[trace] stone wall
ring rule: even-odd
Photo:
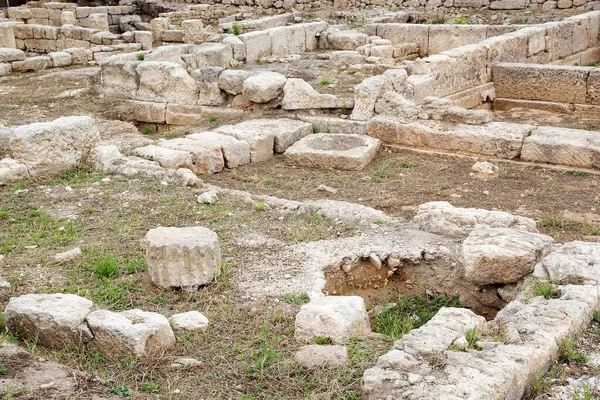
[[[600,26],[600,11],[596,11],[568,18],[563,21],[547,23],[525,28],[506,34],[489,38],[482,41],[448,50],[408,64],[413,73],[408,80],[408,88],[405,95],[418,103],[425,97],[433,95],[440,97],[451,95],[492,81],[492,64],[506,62],[519,63],[544,64],[567,57],[598,45],[598,37]]]
[[[130,23],[133,10],[132,6],[85,7],[78,7],[73,3],[51,3],[39,3],[34,7],[25,6],[8,8],[7,13],[9,20],[29,24],[56,26],[67,24],[89,28],[115,32],[122,32],[121,26],[122,18],[125,22]],[[135,16],[137,20],[141,20],[139,17]]]

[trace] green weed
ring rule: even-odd
[[[565,338],[559,342],[559,350],[561,359],[565,361],[579,363],[586,363],[589,359],[589,357],[579,350],[579,346],[577,342],[571,339]]]

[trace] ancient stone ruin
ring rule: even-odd
[[[84,399],[126,398],[221,399],[600,399],[600,1],[572,0],[185,0],[149,0],[37,1],[0,3],[0,306],[0,394],[3,398]]]

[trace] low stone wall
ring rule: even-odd
[[[39,53],[48,53],[71,48],[81,48],[90,49],[95,53],[101,53],[105,52],[111,55],[121,52],[148,50],[152,49],[152,32],[139,31],[120,34],[113,34],[106,31],[69,25],[64,25],[60,27],[32,24],[16,24],[11,27],[15,38],[15,47],[25,51]]]
[[[78,7],[73,3],[53,3],[42,3],[38,4],[34,7],[25,6],[8,8],[7,13],[9,20],[30,24],[56,26],[67,24],[84,27],[115,32],[122,32],[121,22],[132,23],[142,20],[137,16],[132,17],[136,17],[134,22],[129,18],[133,12],[133,6],[82,7]]]
[[[515,31],[526,26],[520,25],[439,25],[417,24],[394,24],[385,23],[381,24],[370,24],[365,26],[365,32],[370,35],[377,36],[389,40],[394,44],[400,44],[408,42],[419,44],[419,55],[422,56],[432,55],[461,46],[476,43],[489,38]]]
[[[567,57],[598,45],[598,36],[600,28],[600,12],[597,11],[571,17],[559,22],[552,22],[525,28],[503,35],[489,38],[474,44],[459,47],[409,63],[412,70],[405,95],[417,102],[421,102],[424,97],[434,95],[440,97],[451,95],[492,81],[491,69],[493,64],[505,62],[519,63],[543,64]]]
[[[559,66],[549,65],[533,65],[506,63],[501,63],[492,66],[492,79],[494,83],[497,96],[501,98],[584,104],[600,105],[600,70],[592,67]]]

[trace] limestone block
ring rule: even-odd
[[[24,163],[33,177],[53,175],[72,167],[83,161],[89,152],[99,141],[99,132],[93,119],[86,116],[63,117],[50,122],[25,125],[15,128],[13,135],[10,140],[10,146],[13,157]]]
[[[250,147],[248,143],[242,140],[239,140],[231,136],[221,134],[214,132],[201,132],[189,134],[186,138],[201,141],[204,145],[216,146],[220,147],[227,168],[233,168],[250,163]]]
[[[213,143],[205,143],[200,141],[187,138],[176,138],[178,139],[164,140],[159,141],[158,145],[167,148],[191,153],[193,164],[190,169],[196,174],[210,175],[222,171],[224,167],[224,161],[220,145]]]
[[[196,82],[198,93],[198,104],[203,105],[221,105],[225,100],[218,83],[219,76],[223,70],[224,71],[222,67],[204,67],[200,69],[192,71],[190,75]]]
[[[518,10],[525,9],[528,4],[528,0],[496,0],[490,2],[489,8],[493,10]]]
[[[0,48],[0,62],[6,63],[7,62],[20,61],[25,59],[25,53],[21,50],[13,48]]]
[[[64,52],[52,52],[47,55],[50,57],[52,64],[53,67],[63,67],[68,66],[72,64],[72,58],[71,54]]]
[[[0,48],[7,48],[16,49],[16,42],[12,23],[0,23]]]
[[[368,134],[385,142],[417,147],[421,147],[491,156],[507,159],[513,159],[519,157],[524,138],[533,130],[533,126],[517,124],[494,122],[482,125],[447,124],[434,121],[407,122],[390,116],[379,116],[372,118],[368,126]]]
[[[182,332],[186,332],[186,333],[199,331],[206,330],[208,326],[209,322],[207,318],[201,313],[197,311],[190,311],[173,315],[168,319],[173,328],[176,333]]]
[[[600,70],[596,69],[590,71],[587,81],[587,102],[596,105],[600,105]]]
[[[96,13],[92,14],[90,14],[87,19],[88,23],[86,27],[103,31],[107,31],[109,30],[108,19],[106,14]]]
[[[352,65],[357,64],[363,64],[365,61],[365,56],[356,51],[335,51],[330,54],[330,58],[329,62],[336,67]]]
[[[226,92],[233,95],[237,95],[242,93],[243,85],[244,80],[249,77],[249,72],[242,70],[224,70],[219,76],[218,80],[218,84],[221,89]]]
[[[282,74],[276,72],[266,71],[260,71],[253,74],[243,81],[243,92],[244,97],[251,101],[258,103],[266,103],[276,98],[282,94],[286,79]]]
[[[431,53],[428,46],[429,40],[429,30],[432,25],[416,24],[378,24],[376,27],[376,33],[379,37],[390,40],[395,45],[407,43],[416,43],[419,47],[419,56],[423,57]]]
[[[265,161],[273,157],[273,152],[282,153],[294,143],[307,135],[312,134],[312,124],[296,120],[288,119],[258,119],[246,121],[235,125],[229,125],[218,127],[215,131],[247,142],[250,146],[251,158],[251,162]]]
[[[487,25],[449,25],[441,24],[439,25],[431,25],[429,29],[429,37],[428,48],[429,54],[435,54],[461,46],[476,43],[487,38]]]
[[[9,75],[12,71],[12,67],[11,64],[7,63],[0,63],[0,77]]]
[[[306,368],[317,368],[327,366],[342,366],[347,363],[348,355],[347,347],[338,345],[305,345],[295,355],[296,361]]]
[[[193,169],[193,164],[192,155],[188,152],[166,148],[154,145],[148,145],[133,150],[132,154],[142,158],[158,162],[163,168],[172,169],[184,168]]]
[[[119,26],[121,31],[123,32],[132,31],[136,30],[135,25],[137,23],[141,22],[141,17],[138,15],[125,15],[119,17]]]
[[[184,126],[197,125],[201,122],[206,121],[209,112],[205,110],[202,106],[196,105],[175,104],[171,103],[167,104],[166,113],[166,123],[170,125],[179,125]]]
[[[207,38],[208,34],[204,29],[204,24],[202,20],[198,19],[182,20],[183,40],[186,43],[201,43]]]
[[[496,228],[504,227],[529,232],[538,233],[536,222],[530,218],[515,215],[505,212],[471,208],[461,208],[455,207],[447,202],[440,201],[438,202],[430,202],[420,205],[414,220],[419,229],[438,234],[456,236],[466,236],[476,229],[481,227]]]
[[[150,53],[145,56],[145,61],[166,61],[176,63],[180,65],[185,68],[186,64],[183,62],[182,57],[190,50],[193,45],[189,44],[185,44],[183,45],[175,45],[161,46],[155,49]]]
[[[137,95],[139,80],[136,69],[141,63],[136,61],[125,62],[115,61],[108,61],[101,64],[101,73],[102,91],[107,98],[120,99],[134,99]]]
[[[8,13],[8,18],[12,20],[17,19],[15,20],[22,19],[29,19],[33,18],[31,8],[21,7],[9,7],[7,11]]]
[[[167,349],[175,345],[175,337],[167,319],[159,314],[136,309],[119,312],[104,310],[94,311],[87,316],[87,323],[95,336],[92,342],[93,348],[100,352],[105,358],[118,359],[128,355],[132,355],[140,357],[147,356],[159,356]]]
[[[357,47],[365,45],[368,36],[361,32],[354,30],[347,31],[341,31],[331,34],[327,37],[328,43],[330,48],[336,50],[350,50],[354,51]]]
[[[350,118],[353,120],[367,120],[375,115],[375,105],[378,99],[382,97],[384,93],[394,89],[388,76],[382,75],[377,75],[365,79],[360,84],[355,87],[354,96],[354,107]]]
[[[548,127],[536,127],[531,134],[524,140],[521,160],[544,163],[565,165],[577,167],[600,169],[600,132],[562,128]]]
[[[62,25],[68,25],[66,24],[74,25],[78,22],[77,21],[74,11],[62,10],[60,20]]]
[[[312,134],[300,140],[287,149],[285,153],[285,161],[290,164],[308,167],[315,167],[328,169],[332,168],[346,170],[361,170],[370,163],[377,153],[381,144],[379,140],[368,136],[347,134]]]
[[[589,242],[575,241],[563,244],[557,244],[547,256],[543,258],[535,268],[535,272],[536,278],[551,282],[560,285],[572,284],[581,285],[598,285],[600,282],[600,244]]]
[[[164,33],[169,27],[168,18],[160,17],[162,18],[155,18],[150,21],[151,27],[151,32],[155,41],[159,42],[163,42]]]
[[[506,228],[485,228],[473,230],[462,244],[462,255],[465,272],[465,279],[473,283],[483,285],[501,283],[510,283],[517,282],[533,271],[535,266],[549,251],[554,241],[550,236]]]
[[[348,104],[348,101],[342,100],[331,94],[320,94],[308,83],[302,79],[291,78],[286,81],[283,91],[282,109],[287,110],[310,109],[327,108],[352,108],[353,104]]]
[[[587,78],[592,68],[546,65],[511,64],[497,64],[492,67],[492,74],[497,96],[503,98],[549,101],[568,103],[585,103],[587,94]]]
[[[152,47],[153,37],[151,32],[143,31],[135,31],[134,34],[134,41],[141,44],[144,51],[152,50]]]
[[[5,158],[0,160],[0,182],[6,183],[7,182],[17,181],[22,179],[26,179],[29,175],[27,168],[25,165],[13,159],[9,158]]]
[[[191,63],[186,58],[187,67],[193,69],[198,69],[209,66],[225,68],[229,68],[233,57],[232,49],[229,45],[218,43],[205,43],[193,46],[188,52],[194,56]]]
[[[85,64],[92,59],[92,53],[89,49],[83,48],[79,48],[76,47],[72,48],[67,48],[63,50],[70,54],[72,58],[72,63],[76,65],[81,65]]]
[[[120,108],[120,113],[123,119],[129,121],[136,121],[152,123],[165,123],[166,119],[166,103],[144,102],[142,101],[126,100]]]
[[[73,348],[82,346],[92,340],[93,335],[85,321],[86,317],[96,308],[91,301],[75,295],[59,293],[55,294],[29,294],[10,298],[4,313],[4,321],[9,331],[16,333],[20,338],[32,340],[36,343],[55,349]]]
[[[257,63],[261,58],[270,56],[272,52],[272,38],[269,32],[265,31],[255,31],[253,32],[245,33],[238,36],[244,43],[246,48],[246,63]]]
[[[179,64],[168,62],[145,61],[136,66],[136,72],[139,77],[139,87],[136,97],[140,100],[159,102],[196,103],[197,99],[196,89],[197,89],[195,80],[189,76],[187,72]]]
[[[12,68],[13,72],[26,72],[37,71],[45,69],[51,66],[51,61],[49,57],[45,56],[37,56],[33,57],[29,57],[22,61],[16,61],[12,63]]]
[[[220,274],[221,262],[221,252],[217,235],[210,230],[202,227],[188,227],[184,228],[166,227],[161,227],[150,230],[145,236],[146,248],[146,257],[148,264],[148,269],[153,283],[163,288],[175,288],[194,289],[209,283]]]
[[[229,45],[232,49],[233,55],[233,59],[237,61],[246,61],[246,46],[244,42],[238,37],[234,35],[228,35],[223,38],[223,44]]]
[[[337,344],[343,344],[353,337],[367,335],[370,331],[370,327],[369,318],[366,311],[364,300],[358,296],[329,296],[312,300],[307,304],[303,305],[296,317],[294,338],[302,342],[312,342],[314,338],[324,336],[329,337]]]

